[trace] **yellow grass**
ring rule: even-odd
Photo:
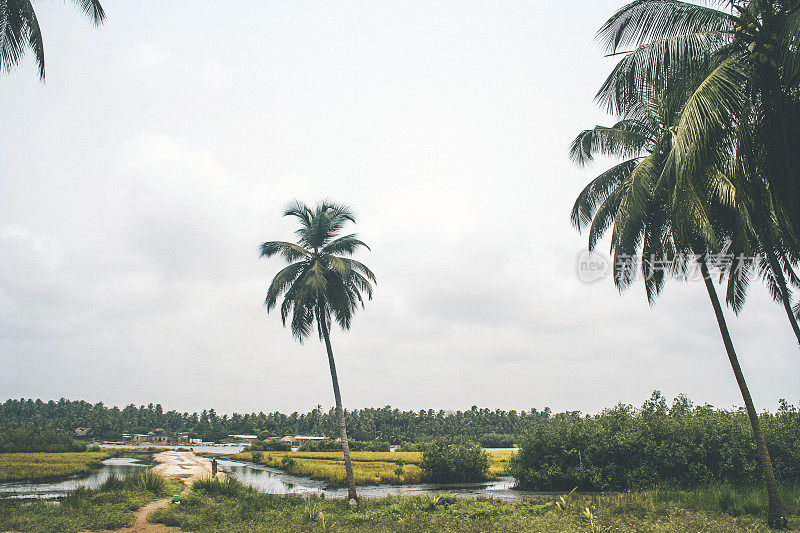
[[[102,461],[113,454],[109,451],[94,452],[37,453],[0,453],[0,481],[33,480],[71,476],[81,474],[88,474],[93,466],[99,465]]]
[[[494,478],[507,473],[508,465],[511,458],[516,452],[516,450],[488,450],[487,453],[489,457],[490,461],[489,476]]]
[[[422,458],[422,452],[352,452],[351,457],[355,482],[359,485],[394,484],[414,484],[421,482],[422,474],[419,464]],[[342,452],[269,452],[265,451],[258,462],[267,466],[281,469],[290,474],[324,480],[333,485],[346,485],[346,478]],[[489,477],[493,479],[505,473],[509,461],[515,451],[488,451],[490,462]],[[232,456],[232,458],[247,461],[253,461],[252,452],[243,452]]]

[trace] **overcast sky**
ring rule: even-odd
[[[291,239],[294,225],[280,213],[292,198],[311,203],[323,198],[351,204],[358,214],[357,231],[373,250],[358,256],[379,276],[375,296],[347,334],[335,329],[332,339],[346,408],[391,405],[404,409],[544,408],[596,411],[620,401],[640,405],[654,389],[723,407],[742,404],[702,282],[670,282],[654,309],[649,308],[641,285],[620,296],[610,280],[586,286],[576,276],[576,259],[586,242],[569,224],[569,210],[579,190],[605,167],[575,168],[566,157],[568,144],[581,129],[610,121],[591,101],[614,60],[604,59],[592,35],[622,1],[454,1],[130,2],[103,0],[108,23],[94,30],[71,2],[36,2],[47,55],[47,82],[40,84],[32,58],[0,79],[0,119],[4,132],[0,152],[0,397],[72,398],[115,405],[161,402],[167,410],[302,411],[334,403],[324,349],[314,338],[301,346],[263,306],[264,294],[280,260],[258,260],[260,241]],[[778,398],[800,401],[800,353],[782,310],[755,281],[744,313],[729,323],[757,408],[776,409]]]

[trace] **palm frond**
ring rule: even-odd
[[[598,31],[597,38],[603,48],[610,54],[616,54],[622,49],[636,47],[643,43],[672,38],[689,34],[731,31],[735,23],[735,18],[726,12],[692,3],[673,0],[636,0],[617,11]]]
[[[85,15],[91,19],[95,25],[100,25],[105,19],[106,15],[99,1],[100,0],[74,0],[76,4],[80,6]]]
[[[338,238],[331,241],[322,248],[322,251],[327,254],[342,254],[351,255],[355,253],[358,249],[362,247],[370,250],[369,246],[357,238],[356,234],[350,234]]]
[[[260,247],[261,257],[269,258],[279,253],[289,263],[310,255],[310,252],[301,246],[292,243],[281,241],[271,241],[262,243]]]
[[[306,265],[304,262],[298,262],[287,266],[276,274],[269,286],[265,302],[268,312],[275,307],[278,297],[289,287],[293,284],[302,273]]]
[[[30,0],[0,0],[0,69],[7,72],[19,64],[28,47],[34,52],[40,79],[45,80],[45,61],[42,35],[36,15]]]
[[[570,216],[572,224],[580,231],[587,225],[591,223],[594,215],[599,206],[605,202],[609,196],[639,163],[639,159],[631,159],[618,164],[596,177],[582,190],[575,202]]]
[[[637,106],[642,96],[664,89],[668,83],[681,85],[700,74],[706,72],[714,59],[713,53],[720,49],[729,42],[728,35],[705,32],[679,35],[642,44],[624,56],[617,64],[596,94],[595,101],[609,112],[619,114],[626,113],[633,107]],[[675,71],[680,71],[680,78],[675,75]]]
[[[579,134],[570,146],[569,155],[573,162],[581,166],[585,165],[593,160],[595,155],[609,155],[624,158],[640,157],[643,152],[656,141],[639,122],[627,120],[619,123],[612,127],[597,126],[589,130],[585,130]]]

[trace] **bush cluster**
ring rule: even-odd
[[[439,439],[424,445],[422,459],[420,464],[425,480],[443,483],[454,483],[483,481],[487,479],[489,467],[489,457],[479,444],[472,442],[454,442],[443,439]]]
[[[246,447],[244,451],[258,452],[263,451],[291,451],[291,445],[290,443],[277,440],[255,440],[253,443]]]
[[[719,482],[758,484],[762,480],[749,421],[744,410],[720,410],[708,405],[694,406],[686,397],[677,397],[671,407],[657,391],[639,410],[622,404],[594,416],[582,416],[578,412],[558,414],[524,434],[520,440],[520,450],[511,462],[510,471],[523,489],[562,491],[577,487],[581,490],[622,490],[646,488],[665,483],[681,487],[692,487]],[[760,416],[776,475],[781,481],[793,481],[800,477],[800,412],[782,401],[778,413],[764,413]]]

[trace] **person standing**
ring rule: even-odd
[[[212,458],[211,464],[212,476],[212,477],[216,477],[218,469],[218,464],[216,458]]]

